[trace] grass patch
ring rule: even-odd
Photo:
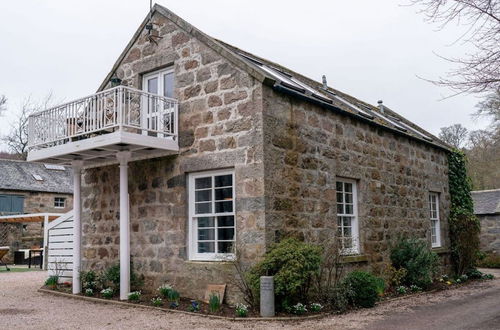
[[[38,271],[40,271],[40,269],[32,268],[21,268],[9,267],[10,271],[7,271],[5,267],[4,266],[0,266],[0,273],[20,272]]]

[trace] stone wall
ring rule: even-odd
[[[14,250],[29,248],[33,246],[43,246],[43,222],[26,222],[28,223],[10,224],[0,223],[0,246],[4,245],[8,245],[12,248],[9,254],[6,258],[7,262],[13,262]],[[0,194],[20,195],[24,197],[24,213],[28,214],[33,213],[65,213],[71,210],[73,205],[72,194],[64,194],[44,192],[22,191],[10,191],[0,190]],[[66,198],[66,204],[64,209],[54,207],[54,197],[62,197]]]
[[[179,100],[179,135],[180,151],[177,155],[129,163],[129,178],[131,237],[131,253],[135,271],[147,276],[145,290],[154,288],[166,281],[172,283],[184,296],[202,298],[207,284],[230,283],[231,265],[218,262],[191,262],[187,256],[187,227],[188,215],[186,177],[189,172],[229,168],[235,168],[235,179],[237,240],[244,245],[242,260],[251,262],[264,253],[264,201],[261,85],[204,44],[164,17],[155,14],[153,19],[161,37],[156,45],[147,41],[145,31],[140,35],[117,69],[117,73],[126,85],[141,89],[142,74],[173,65],[175,80],[174,97]],[[118,262],[119,246],[119,174],[117,165],[85,170],[82,190],[83,200],[83,269],[102,269]],[[230,298],[239,293],[230,285],[227,292]]]
[[[443,247],[449,247],[447,218],[449,213],[448,173],[447,156],[445,151],[348,117],[284,95],[265,86],[263,94],[264,100],[264,143],[266,210],[266,239],[268,244],[284,236],[295,236],[308,241],[320,242],[331,236],[336,225],[336,177],[356,179],[358,187],[358,211],[361,254],[366,256],[367,263],[376,272],[381,272],[387,262],[390,243],[400,236],[413,236],[427,239],[430,246],[430,225],[428,203],[428,191],[440,192],[441,238]],[[443,264],[448,265],[446,253],[443,258]]]
[[[476,216],[480,219],[481,224],[480,247],[483,252],[494,253],[500,256],[500,214],[494,214],[490,215],[480,215]]]

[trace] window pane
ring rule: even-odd
[[[351,237],[352,235],[351,227],[344,227],[344,236],[347,237]]]
[[[196,203],[195,206],[195,213],[198,214],[211,213],[212,206],[210,201],[207,203]]]
[[[352,183],[344,183],[345,192],[352,192]]]
[[[336,189],[338,192],[342,192],[343,191],[343,187],[342,182],[336,182]]]
[[[147,86],[148,90],[149,93],[158,94],[158,78],[152,78],[147,80],[148,88]]]
[[[234,238],[234,228],[219,228],[218,231],[218,240],[233,240]]]
[[[174,75],[172,71],[171,73],[164,74],[164,94],[162,94],[166,97],[173,98],[174,84]]]
[[[215,238],[215,229],[199,229],[198,232],[198,240],[202,241],[207,240],[214,240]]]
[[[204,178],[196,178],[195,181],[195,189],[200,189],[211,188],[211,177],[206,177]]]
[[[337,217],[337,226],[340,227],[342,226],[342,217],[338,216],[340,217]]]
[[[218,242],[218,253],[230,253],[234,252],[232,250],[233,242]]]
[[[198,226],[199,228],[206,227],[214,227],[214,218],[212,217],[202,217],[198,218]]]
[[[338,203],[342,203],[343,201],[343,193],[339,193],[338,191],[337,196],[337,201]]]
[[[214,253],[214,246],[215,246],[214,242],[199,242],[198,245],[198,253]]]
[[[351,204],[346,204],[345,207],[345,213],[348,214],[353,214],[353,205]]]
[[[210,201],[211,199],[211,190],[202,190],[200,191],[196,191],[195,194],[195,200],[196,202],[205,201]]]
[[[352,204],[353,202],[353,195],[350,193],[346,193],[345,196],[345,202],[348,203]]]
[[[215,176],[215,187],[219,187],[232,186],[232,175],[230,174],[231,175]]]
[[[337,204],[337,213],[339,214],[343,214],[344,212],[343,205],[341,204]]]
[[[218,227],[233,227],[234,225],[234,216],[219,216],[218,219]]]
[[[343,221],[343,225],[344,227],[351,226],[351,218],[349,217],[342,217]]]
[[[215,189],[215,200],[231,200],[232,198],[232,188],[224,188],[220,189]]]
[[[215,212],[217,213],[221,213],[232,212],[233,210],[233,203],[232,201],[228,201],[226,202],[215,202]]]

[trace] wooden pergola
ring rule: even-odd
[[[35,213],[31,214],[24,214],[10,215],[0,216],[0,223],[26,223],[43,222],[44,224],[43,245],[44,255],[47,251],[48,239],[48,226],[49,222],[54,220],[62,216],[62,213]],[[43,269],[46,269],[46,261],[44,261]]]

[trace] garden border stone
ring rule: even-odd
[[[122,306],[140,308],[182,314],[201,317],[207,317],[213,319],[233,321],[237,322],[240,321],[298,321],[316,319],[322,318],[334,314],[330,313],[324,313],[306,316],[286,317],[240,317],[229,317],[206,314],[203,314],[185,311],[145,305],[137,304],[124,301],[109,300],[98,298],[71,294],[47,289],[40,288],[37,292],[51,294],[57,296],[87,301],[97,303],[113,304]]]

